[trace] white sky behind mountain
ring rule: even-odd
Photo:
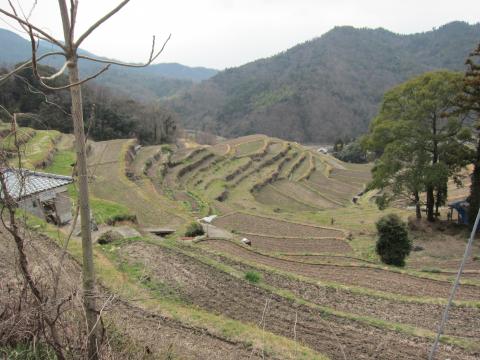
[[[152,34],[156,34],[159,43],[171,33],[173,37],[158,62],[176,62],[191,66],[203,66],[221,69],[240,65],[259,58],[268,57],[302,42],[319,36],[338,25],[351,25],[357,27],[382,27],[395,32],[404,34],[427,31],[451,21],[462,20],[472,24],[480,21],[480,0],[395,0],[184,0],[133,0],[95,32],[81,47],[98,55],[133,62],[142,62],[149,54]],[[32,16],[32,21],[60,38],[62,33],[57,0],[38,0],[38,4]],[[120,2],[120,0],[80,0],[77,35]],[[12,30],[18,26],[0,14],[0,27]],[[12,0],[15,5],[21,4],[26,13],[29,9],[33,0]],[[0,0],[0,8],[8,9],[8,0]]]

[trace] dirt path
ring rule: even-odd
[[[381,291],[413,296],[426,296],[436,298],[447,298],[450,292],[451,282],[419,278],[414,276],[374,268],[308,264],[281,259],[275,257],[259,254],[243,246],[228,241],[216,240],[204,242],[211,249],[227,253],[240,258],[276,268],[286,271],[313,278],[317,278],[322,280],[363,287]],[[465,285],[461,285],[457,293],[457,299],[478,301],[480,298],[480,287]]]
[[[141,243],[132,243],[121,249],[121,256],[124,260],[134,263],[142,262],[153,279],[173,289],[184,299],[206,310],[223,314],[234,319],[265,326],[265,329],[280,335],[292,338],[294,326],[298,341],[335,359],[343,359],[343,352],[348,359],[418,359],[426,356],[430,342],[420,338],[402,336],[397,333],[366,326],[331,315],[327,317],[317,310],[298,304],[219,271],[192,258],[158,246]],[[441,358],[460,359],[474,359],[474,355],[469,355],[458,349],[442,347]],[[295,317],[297,322],[295,327]]]

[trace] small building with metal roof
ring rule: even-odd
[[[74,182],[72,177],[34,171],[25,169],[5,168],[0,170],[4,180],[7,194],[17,203],[17,206],[34,215],[47,221],[58,225],[62,225],[69,222],[72,218],[71,202],[66,186]],[[3,199],[4,195],[0,186],[0,203]]]

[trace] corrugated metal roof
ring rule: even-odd
[[[19,169],[8,168],[4,169],[0,169],[4,177],[8,194],[14,199],[19,200],[25,197],[45,191],[50,190],[69,184],[73,182],[73,178],[68,176],[31,171],[26,169]],[[3,198],[2,191],[0,188],[0,198]]]

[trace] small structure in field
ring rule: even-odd
[[[251,246],[252,244],[251,240],[250,240],[247,238],[243,238],[242,237],[241,242],[246,245]]]
[[[71,202],[66,186],[74,181],[72,177],[54,174],[38,172],[25,169],[6,168],[0,170],[4,179],[7,193],[16,203],[18,207],[42,219],[57,225],[62,225],[67,223],[72,219]],[[0,202],[4,199],[4,194],[0,188]]]
[[[457,221],[459,224],[463,224],[468,225],[469,223],[469,218],[468,214],[470,205],[469,204],[465,199],[461,200],[459,200],[448,204],[450,211],[448,215],[449,219],[453,220],[453,210],[456,210],[458,215],[457,217]]]
[[[211,215],[200,219],[200,221],[208,224],[211,224],[214,219],[218,217],[218,215]]]
[[[149,228],[143,228],[142,230],[145,232],[151,233],[157,236],[164,237],[171,234],[175,233],[175,229],[167,228],[156,227],[153,227]]]

